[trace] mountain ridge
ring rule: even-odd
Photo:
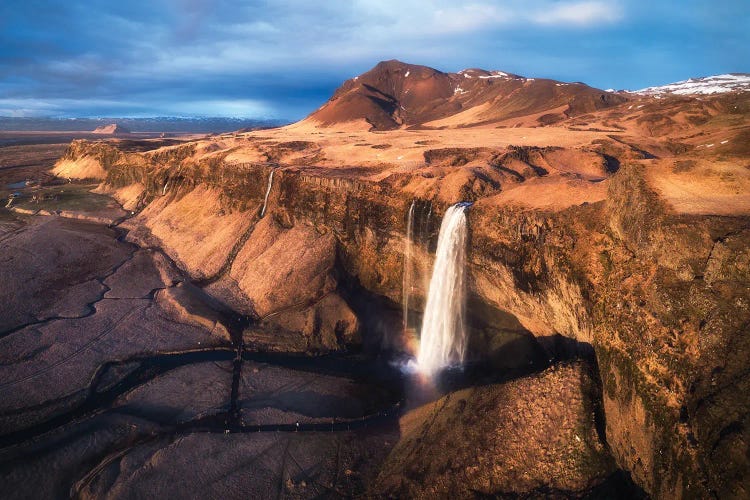
[[[444,126],[441,121],[471,109],[476,112],[468,124],[497,123],[513,118],[534,116],[539,125],[549,124],[582,114],[617,105],[627,100],[626,96],[614,94],[579,83],[569,83],[548,79],[523,77],[512,73],[471,68],[454,73],[446,73],[427,66],[409,64],[396,60],[379,62],[374,68],[343,83],[326,103],[304,120],[326,126],[365,121],[373,130],[390,130],[403,127]]]
[[[666,94],[683,95],[707,95],[723,93],[735,91],[750,91],[750,73],[728,73],[724,74],[699,77],[693,77],[680,81],[658,86],[652,86],[636,91],[625,91],[631,93],[651,95],[662,95]]]
[[[659,86],[653,86],[638,90],[602,90],[580,82],[565,82],[547,78],[531,78],[504,71],[469,68],[453,73],[445,72],[426,66],[407,63],[393,59],[380,62],[368,71],[345,81],[335,91],[330,99],[300,122],[314,126],[382,131],[403,128],[457,128],[483,125],[508,126],[547,126],[594,112],[605,110],[642,97],[692,97],[750,91],[750,73],[732,73],[694,78]]]

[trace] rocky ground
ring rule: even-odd
[[[345,358],[313,362],[284,355],[270,356],[240,351],[227,333],[235,333],[230,319],[215,311],[214,326],[205,311],[191,305],[201,298],[182,299],[180,308],[158,297],[176,288],[188,287],[181,272],[157,250],[140,248],[120,240],[116,231],[101,224],[55,216],[5,216],[0,269],[5,286],[0,309],[0,380],[0,473],[4,498],[91,496],[138,497],[146,492],[181,496],[262,496],[309,497],[333,492],[347,497],[363,490],[399,433],[393,417],[388,417],[398,399],[375,375],[365,376]]]
[[[521,378],[507,383],[482,385],[450,393],[440,399],[412,410],[401,418],[401,439],[381,469],[374,491],[385,496],[403,498],[466,498],[476,496],[570,496],[593,495],[592,486],[601,486],[616,468],[600,434],[601,408],[596,407],[597,389],[584,362],[557,365],[540,374]]]

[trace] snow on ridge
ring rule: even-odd
[[[497,70],[487,70],[471,68],[467,68],[459,71],[454,74],[467,78],[492,79],[496,79],[500,78],[505,79],[516,79],[527,80],[524,77]]]
[[[511,76],[510,75],[504,72],[500,71],[493,71],[488,75],[480,75],[479,78],[482,79],[487,79],[504,78],[508,78]]]
[[[750,74],[723,74],[697,78],[693,78],[661,86],[650,87],[633,92],[641,94],[670,94],[681,95],[702,94],[706,95],[736,91],[750,91]]]
[[[699,79],[689,79],[692,80],[730,80],[741,81],[745,82],[750,81],[750,74],[733,74],[729,73],[731,74],[727,74],[715,75],[706,77]]]

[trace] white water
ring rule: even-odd
[[[465,270],[464,266],[467,238],[467,225],[465,212],[470,203],[460,203],[450,207],[446,212],[441,223],[435,260],[421,331],[420,345],[417,357],[417,368],[420,372],[431,375],[448,366],[459,365],[464,361],[467,340],[464,322],[465,296]]]
[[[260,214],[261,219],[264,215],[266,211],[267,203],[268,199],[272,186],[273,178],[274,174],[274,170],[272,169],[269,176],[268,181],[267,189],[265,194],[264,199],[263,205]]]
[[[413,225],[415,206],[415,201],[412,201],[408,214],[407,223],[406,236],[404,244],[404,265],[403,272],[402,295],[403,318],[404,332],[408,327],[408,321],[409,301],[412,284],[412,265],[413,253],[412,249],[413,241]]]

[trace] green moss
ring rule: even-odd
[[[596,350],[605,392],[620,405],[629,405],[632,397],[638,397],[645,410],[647,427],[651,429],[651,435],[655,440],[652,444],[655,453],[651,458],[654,465],[654,476],[657,482],[656,487],[658,492],[663,486],[671,489],[676,486],[678,477],[693,477],[699,469],[686,449],[686,445],[678,433],[679,415],[665,405],[661,389],[647,382],[636,361],[616,350],[597,346]],[[619,388],[614,381],[613,372],[618,372],[621,382]]]
[[[98,212],[112,207],[114,203],[110,197],[90,192],[97,184],[68,184],[63,186],[56,186],[39,189],[36,193],[40,198],[40,202],[34,202],[27,198],[23,198],[15,205],[21,208],[36,210],[61,211],[85,211]]]

